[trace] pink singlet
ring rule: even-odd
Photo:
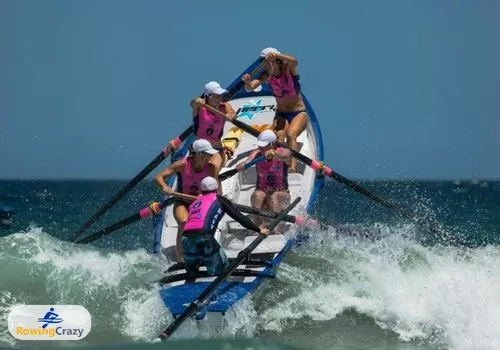
[[[198,195],[201,193],[200,186],[202,179],[210,175],[210,165],[211,164],[207,163],[200,172],[195,172],[192,167],[192,159],[188,157],[185,161],[186,163],[183,173],[178,173],[177,183],[178,181],[178,188],[181,193],[193,195]]]

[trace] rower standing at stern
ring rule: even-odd
[[[298,63],[296,58],[289,55],[281,54],[277,49],[269,47],[261,51],[260,56],[265,58],[266,62],[265,70],[259,79],[251,80],[250,74],[245,74],[240,78],[245,84],[245,88],[248,92],[254,90],[262,84],[267,82],[272,91],[277,103],[277,107],[274,122],[274,129],[277,134],[278,141],[284,142],[285,138],[290,149],[298,151],[297,138],[307,127],[308,120],[308,116],[304,102],[301,95],[300,77],[297,68]],[[297,160],[293,157],[290,161],[290,173],[295,172],[297,167]]]

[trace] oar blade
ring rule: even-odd
[[[87,244],[99,239],[105,236],[110,234],[115,231],[132,223],[139,221],[141,217],[139,213],[136,213],[121,221],[106,228],[77,241],[74,243],[81,244]]]

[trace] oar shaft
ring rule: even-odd
[[[202,292],[196,300],[192,302],[184,312],[178,317],[174,321],[159,337],[163,341],[167,340],[178,328],[181,324],[204,304],[208,298],[231,273],[236,268],[241,264],[241,262],[248,258],[251,253],[267,236],[259,235],[250,245],[238,254],[238,255],[222,273]],[[273,231],[282,219],[297,205],[301,198],[297,197],[268,227],[269,231]]]
[[[292,156],[305,164],[329,177],[334,179],[345,185],[359,193],[392,210],[396,213],[422,226],[432,232],[443,234],[450,236],[445,232],[420,218],[418,218],[370,191],[369,191],[358,184],[337,173],[317,160],[314,160],[294,150],[290,149]],[[232,123],[237,127],[256,137],[261,133],[256,129],[245,123],[235,119]],[[224,113],[210,106],[205,106],[209,111],[222,117],[225,117]],[[288,149],[288,145],[282,142],[277,142],[278,145]]]
[[[174,197],[188,201],[193,201],[197,199],[199,197],[195,196],[186,194],[178,192],[173,192],[171,195]]]
[[[90,243],[107,235],[123,227],[128,225],[141,219],[141,214],[137,213],[117,223],[86,237],[75,242],[75,243],[80,244],[86,244]]]
[[[81,227],[68,239],[71,241],[75,241],[77,237],[78,237],[104,214],[133,188],[155,168],[168,156],[170,148],[167,146],[140,172],[130,181],[123,187],[106,203]],[[181,143],[192,133],[193,127],[189,126],[176,140]]]
[[[86,237],[75,242],[75,243],[80,244],[87,244],[108,235],[117,230],[130,224],[138,221],[144,218],[152,215],[151,210],[148,206],[139,211],[139,213],[134,214],[125,219],[124,219],[119,222],[105,228]],[[174,198],[169,198],[158,205],[160,210],[174,202]]]

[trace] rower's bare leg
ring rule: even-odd
[[[259,190],[255,190],[252,195],[251,198],[251,204],[253,208],[259,209],[263,209],[265,202],[266,197],[266,193],[263,191]],[[259,227],[263,224],[262,219],[260,216],[256,215],[254,217],[254,223]]]
[[[287,141],[289,148],[293,150],[298,151],[297,139],[300,134],[306,129],[308,121],[308,117],[306,112],[302,112],[295,116],[290,123],[287,129],[286,134]],[[292,173],[296,172],[297,165],[297,161],[295,157],[291,157],[290,164],[289,172]]]
[[[174,218],[176,219],[178,226],[176,242],[176,246],[177,262],[184,262],[183,250],[182,237],[184,225],[187,220],[188,214],[188,208],[186,203],[177,203],[174,207]]]
[[[176,243],[176,247],[177,261],[182,263],[184,262],[183,245],[182,239],[183,235],[183,232],[184,222],[180,223],[179,223],[178,227]]]
[[[280,142],[285,142],[286,137],[289,126],[288,121],[283,117],[279,116],[275,116],[273,124],[273,128],[277,136],[277,141]]]
[[[290,203],[291,201],[291,197],[289,193],[285,191],[278,191],[280,192],[275,192],[270,196],[269,203],[270,210],[276,212],[280,212],[286,208]],[[287,225],[285,223],[281,222],[277,227],[276,231],[280,232],[284,232],[286,231],[286,227]]]
[[[217,153],[212,155],[210,159],[210,163],[214,165],[217,175],[221,169],[223,165],[223,159],[220,151]]]

